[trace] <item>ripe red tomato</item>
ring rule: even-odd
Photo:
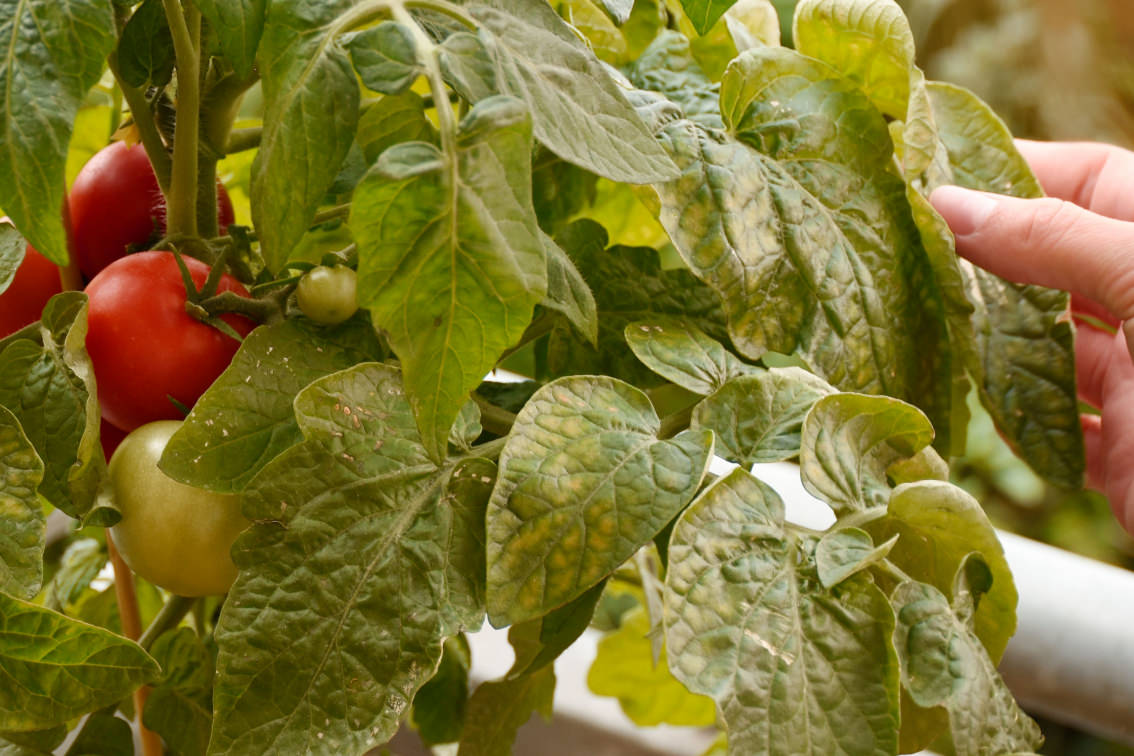
[[[97,153],[86,163],[77,175],[70,194],[70,213],[75,255],[81,272],[89,280],[113,261],[125,255],[129,246],[144,245],[161,237],[165,233],[166,213],[165,200],[142,144],[130,145],[124,142],[114,142]],[[218,223],[222,234],[234,220],[233,206],[223,186],[218,182]]]
[[[93,364],[103,418],[126,432],[158,419],[182,419],[182,412],[170,398],[189,408],[229,364],[239,342],[217,329],[190,316],[185,310],[186,294],[176,260],[170,251],[146,251],[118,259],[96,276],[86,288],[89,299],[87,349]],[[210,271],[205,263],[189,258],[184,258],[196,286],[201,287]],[[221,318],[240,334],[247,335],[255,323],[239,315],[227,314]],[[231,275],[223,275],[217,292],[229,291],[249,297],[247,290]]]
[[[29,324],[39,320],[43,307],[52,296],[62,291],[60,273],[57,266],[28,245],[25,252],[25,256],[10,285],[0,296],[0,338],[7,336]]]

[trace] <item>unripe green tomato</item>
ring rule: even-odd
[[[357,297],[357,277],[354,270],[345,266],[317,266],[301,277],[296,289],[296,297],[298,306],[305,316],[318,323],[325,325],[333,325],[343,322],[352,316],[358,308]]]
[[[182,421],[166,420],[145,424],[127,435],[115,451],[109,464],[109,476],[114,500],[122,515],[121,521],[110,529],[112,538],[123,558],[133,571],[146,580],[176,594],[189,597],[222,594],[229,590],[238,573],[229,552],[237,536],[250,524],[240,512],[240,496],[215,493],[180,483],[165,475],[156,465],[168,441]]]

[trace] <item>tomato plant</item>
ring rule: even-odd
[[[318,323],[329,325],[341,323],[353,315],[358,310],[357,293],[357,276],[353,270],[344,266],[317,266],[303,275],[296,288],[297,304],[305,316]]]
[[[132,186],[165,186],[166,244],[183,252],[193,282],[188,291],[171,252],[151,250],[113,260],[131,240],[115,239],[86,291],[65,291],[48,302],[39,331],[0,343],[0,459],[12,498],[0,543],[0,615],[35,631],[0,640],[0,735],[45,747],[88,712],[111,711],[142,684],[155,687],[138,720],[181,754],[368,753],[409,725],[429,744],[458,743],[462,753],[506,753],[520,724],[552,698],[551,664],[596,617],[614,638],[589,678],[636,713],[681,710],[670,719],[720,726],[732,754],[897,753],[948,736],[958,754],[1033,752],[1042,737],[995,671],[1015,623],[1016,589],[995,532],[977,501],[948,481],[948,459],[963,447],[970,387],[1023,460],[1054,483],[1080,486],[1084,465],[1066,294],[1012,285],[958,262],[950,232],[925,198],[943,182],[1034,197],[1040,189],[1000,120],[969,91],[927,79],[915,64],[913,36],[896,0],[634,0],[468,0],[208,2],[195,0],[25,0],[0,19],[0,82],[35,82],[7,90],[0,139],[0,202],[27,241],[60,266],[70,261],[60,209],[75,124],[129,118],[141,146],[108,148],[132,161]],[[159,611],[123,595],[115,621],[91,581],[106,553],[95,547],[84,571],[41,543],[45,503],[91,527],[133,528],[135,504],[156,512],[170,485],[154,466],[170,479],[239,502],[249,530],[174,552],[199,522],[145,525],[122,543],[139,573],[174,591],[194,592],[202,556],[230,553],[238,575],[222,600],[166,596]],[[468,695],[465,635],[487,622],[511,632],[517,660],[509,675]],[[789,461],[834,523],[818,531],[793,524],[756,463]],[[193,409],[163,445],[124,440],[107,473],[96,444],[99,418],[127,429]],[[126,187],[82,197],[95,229],[127,218],[149,237],[158,217]],[[233,198],[248,202],[253,225],[218,238],[200,220],[218,173],[235,176]],[[45,559],[75,600],[41,593]],[[791,6],[792,47],[781,44],[777,7]],[[57,662],[49,668],[7,662],[9,649]],[[492,374],[503,360],[524,379],[504,386]],[[117,631],[145,618],[140,645]],[[709,475],[714,457],[737,465],[733,473]],[[138,457],[146,471],[127,472],[118,460]],[[332,271],[308,271],[313,260],[338,260]],[[75,738],[101,732],[95,715]]]
[[[198,596],[222,594],[228,590],[237,574],[229,553],[233,541],[249,524],[240,511],[239,496],[213,493],[174,481],[158,469],[158,461],[170,437],[181,426],[179,421],[165,420],[146,424],[127,435],[110,461],[108,473],[113,499],[122,516],[111,532],[115,545],[130,568],[148,581],[181,596]]]
[[[52,296],[62,291],[59,269],[56,265],[45,258],[28,244],[24,252],[24,257],[9,285],[0,295],[0,339],[39,319],[43,307]]]
[[[165,233],[166,209],[165,199],[143,145],[119,141],[111,144],[94,155],[77,174],[69,195],[70,217],[75,256],[83,276],[89,280],[111,263],[124,255],[131,248],[137,249],[155,241]],[[222,233],[234,220],[233,206],[225,188],[217,182],[218,226]]]
[[[174,254],[164,251],[147,251],[118,259],[97,275],[86,287],[89,305],[86,345],[95,374],[103,418],[126,432],[158,419],[181,419],[184,407],[190,407],[228,365],[240,343],[213,325],[196,320],[186,310],[187,293]],[[197,288],[203,286],[210,271],[207,265],[191,258],[184,260]],[[247,334],[254,324],[239,315],[223,315],[222,320],[243,336]],[[227,273],[220,280],[218,291],[247,296],[247,290]]]

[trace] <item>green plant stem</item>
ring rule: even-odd
[[[475,392],[471,396],[480,409],[482,426],[487,430],[497,436],[508,436],[516,420],[515,414],[492,403],[484,397]]]
[[[223,147],[223,154],[228,155],[245,151],[259,147],[263,131],[262,127],[251,127],[249,128],[235,129],[230,131],[229,136]]]
[[[171,181],[168,197],[167,233],[172,236],[197,236],[198,151],[200,124],[200,81],[199,44],[201,16],[191,0],[185,0],[184,8],[178,0],[163,0],[167,19],[172,35],[176,60],[178,96]]]
[[[172,595],[165,603],[155,618],[137,640],[142,649],[149,651],[158,638],[166,632],[176,627],[184,617],[201,599]]]
[[[315,215],[312,222],[312,226],[334,220],[347,218],[350,214],[352,205],[347,203],[319,211]]]
[[[691,420],[693,410],[696,405],[692,403],[690,406],[672,413],[661,420],[658,436],[661,439],[667,439],[688,428]]]
[[[196,316],[197,310],[191,308],[197,308],[212,317],[227,313],[233,313],[243,315],[259,323],[274,323],[283,319],[286,300],[293,287],[285,287],[271,292],[263,297],[255,298],[242,297],[232,292],[224,292],[197,303],[187,302],[187,310]]]
[[[392,7],[394,19],[406,26],[414,36],[418,55],[424,68],[426,78],[436,107],[442,150],[446,158],[448,187],[451,193],[456,191],[459,167],[457,160],[457,121],[451,105],[447,105],[449,94],[443,79],[437,53],[437,47],[421,28],[403,4],[397,4]],[[441,2],[441,0],[430,0],[430,2]],[[447,7],[449,3],[441,3]]]

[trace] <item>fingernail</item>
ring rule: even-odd
[[[995,209],[998,203],[996,196],[988,193],[947,185],[935,189],[929,198],[931,203],[944,218],[956,236],[968,236],[981,227]]]

